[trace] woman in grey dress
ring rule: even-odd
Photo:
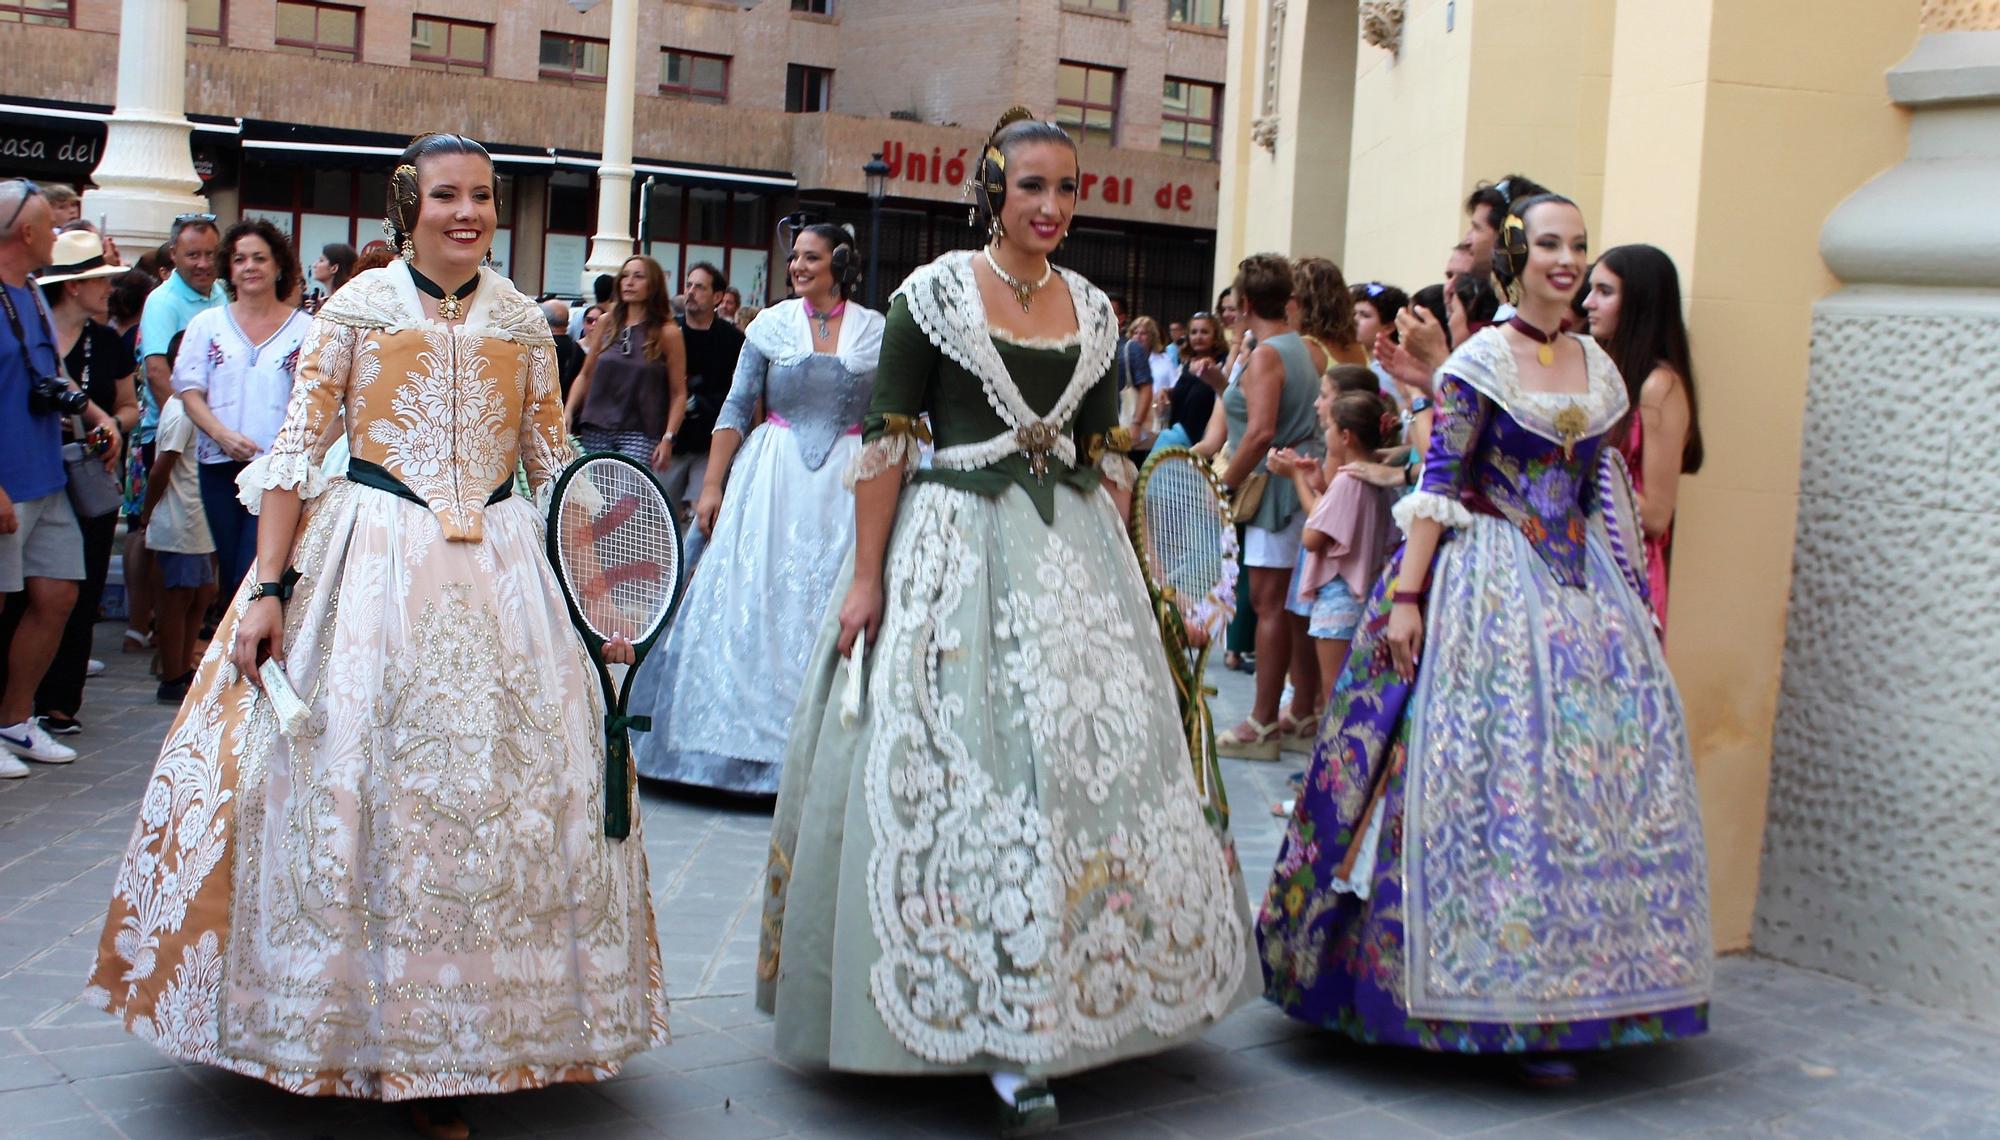
[[[662,651],[648,658],[634,682],[632,711],[651,713],[652,729],[634,736],[638,770],[646,777],[744,794],[776,793],[793,708],[820,619],[853,539],[853,505],[841,475],[860,447],[860,424],[871,394],[883,325],[881,315],[845,300],[857,280],[853,238],[837,226],[813,224],[798,231],[788,266],[796,297],[762,311],[747,329],[730,393],[718,417],[695,521],[711,539]],[[766,408],[765,422],[751,430],[758,401]]]

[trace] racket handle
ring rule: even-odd
[[[852,727],[859,719],[863,702],[863,680],[866,645],[865,631],[857,631],[853,646],[845,662],[844,671],[845,675],[840,711],[840,721],[843,728]]]
[[[630,804],[629,745],[622,726],[614,730],[607,742],[606,755],[606,778],[605,833],[608,838],[623,840],[630,835]]]

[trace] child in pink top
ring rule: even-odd
[[[1324,466],[1288,453],[1273,454],[1269,467],[1291,477],[1307,510],[1300,556],[1288,596],[1287,608],[1306,617],[1329,688],[1338,677],[1370,592],[1391,548],[1393,522],[1382,490],[1338,469],[1350,462],[1372,462],[1385,443],[1392,414],[1376,392],[1337,392],[1332,379],[1324,379],[1317,407],[1326,437],[1327,455]]]

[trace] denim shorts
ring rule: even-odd
[[[1354,595],[1343,577],[1336,576],[1317,590],[1310,608],[1308,630],[1310,636],[1317,639],[1340,640],[1352,640],[1363,616],[1363,604]]]
[[[152,556],[161,573],[164,587],[170,589],[196,589],[214,582],[215,578],[213,554],[193,554],[158,551],[152,551]]]

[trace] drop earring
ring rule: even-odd
[[[997,214],[990,219],[988,230],[990,241],[997,241],[1005,236],[1006,232],[1000,219]]]
[[[406,234],[403,240],[400,251],[402,259],[408,262],[412,262],[414,258],[414,247],[412,238]]]

